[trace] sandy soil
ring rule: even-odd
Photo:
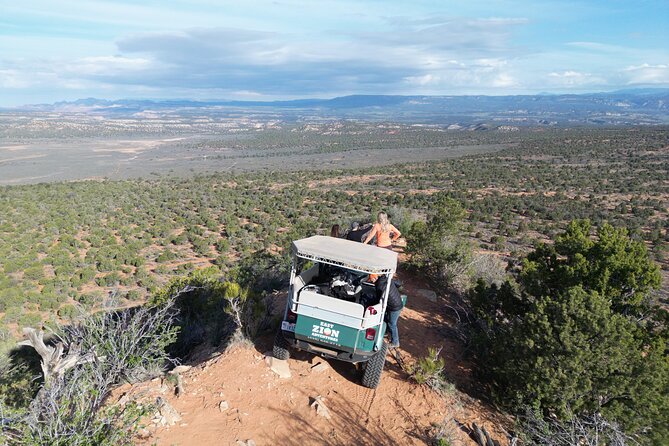
[[[209,173],[235,171],[260,171],[329,170],[335,168],[356,168],[378,166],[407,162],[441,160],[482,153],[496,152],[507,146],[496,144],[444,147],[377,149],[372,148],[328,153],[321,153],[312,148],[288,148],[284,150],[263,148],[234,150],[194,146],[188,147],[189,140],[198,141],[199,136],[185,136],[180,138],[138,138],[134,139],[104,138],[46,138],[29,144],[15,145],[3,144],[0,148],[0,184],[23,184],[48,181],[59,181],[142,178],[150,174],[190,176],[194,173]]]
[[[392,176],[389,175],[376,174],[378,175],[369,175],[347,176],[338,177],[321,180],[314,180],[307,183],[307,187],[314,188],[318,186],[329,185],[338,185],[356,183],[366,183],[378,180],[386,179]]]
[[[476,445],[466,432],[472,421],[485,426],[502,445],[508,444],[503,426],[509,426],[509,421],[473,396],[475,383],[472,377],[472,365],[463,359],[463,347],[450,333],[455,322],[451,319],[443,296],[435,303],[416,292],[425,286],[406,274],[401,274],[409,300],[399,323],[402,346],[396,357],[389,353],[381,385],[374,391],[359,385],[360,373],[350,364],[321,358],[295,351],[288,363],[293,377],[282,379],[269,369],[264,360],[264,352],[271,350],[272,336],[268,335],[260,339],[255,346],[239,347],[208,361],[198,364],[183,374],[185,394],[178,398],[172,393],[173,385],[164,385],[158,380],[120,389],[116,397],[129,392],[153,399],[159,396],[166,399],[182,416],[182,421],[170,427],[150,426],[141,444],[172,445],[233,445],[251,439],[258,445],[429,445],[436,426],[441,424],[449,434],[453,445]],[[446,376],[455,387],[442,396],[409,380],[405,367],[426,354],[428,347],[442,347],[442,355],[446,361]],[[332,418],[319,417],[309,403],[317,396],[323,396]],[[322,362],[329,364],[324,372],[313,371],[312,367]],[[223,412],[219,409],[220,401],[226,401],[230,407]]]

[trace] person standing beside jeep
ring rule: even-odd
[[[386,308],[385,318],[390,334],[390,342],[389,347],[394,348],[398,348],[400,345],[397,323],[401,312],[404,307],[404,303],[396,280],[392,279],[388,295],[388,300]],[[383,295],[388,283],[388,278],[386,275],[382,275],[374,281],[375,285],[376,295],[380,299]]]
[[[390,223],[386,213],[382,212],[378,212],[377,221],[373,226],[372,229],[363,243],[368,244],[376,235],[376,245],[379,247],[392,250],[392,242],[396,241],[401,235],[400,231]]]

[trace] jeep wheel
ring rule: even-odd
[[[281,329],[279,329],[275,337],[273,348],[273,356],[278,359],[283,360],[288,360],[290,356],[289,348],[289,344],[284,337]]]
[[[374,389],[379,385],[384,366],[385,364],[388,347],[386,343],[384,342],[381,349],[366,363],[364,373],[362,377],[362,386],[369,388]]]

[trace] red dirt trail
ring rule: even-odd
[[[159,395],[165,399],[181,414],[182,420],[171,427],[148,426],[143,444],[171,445],[237,445],[239,441],[253,440],[256,445],[430,445],[437,425],[441,423],[449,434],[452,445],[476,445],[460,425],[471,426],[472,422],[485,426],[502,445],[509,444],[503,426],[509,426],[509,421],[489,406],[461,391],[470,389],[475,383],[472,378],[472,365],[463,358],[463,347],[458,340],[449,335],[449,328],[454,327],[453,312],[445,305],[449,296],[440,296],[436,303],[420,295],[416,290],[427,287],[406,273],[399,273],[409,299],[400,319],[399,326],[401,340],[400,357],[405,364],[411,364],[427,354],[428,347],[442,347],[441,355],[446,361],[446,378],[456,386],[443,396],[410,380],[395,356],[389,354],[380,386],[375,391],[359,386],[359,374],[351,364],[320,358],[307,353],[291,351],[290,367],[292,378],[281,379],[266,366],[263,353],[271,349],[273,335],[268,335],[258,341],[254,347],[239,347],[198,365],[183,374],[185,394],[178,398],[173,395],[171,384],[168,391],[158,380],[120,389],[155,399]],[[331,415],[330,420],[318,415],[310,405],[311,399],[321,395]],[[321,361],[330,365],[321,373],[310,369]],[[220,401],[227,401],[229,408],[222,412],[219,407]]]

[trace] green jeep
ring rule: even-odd
[[[314,353],[326,357],[363,365],[362,386],[376,388],[380,381],[388,346],[383,339],[386,328],[384,317],[389,289],[397,264],[397,253],[389,250],[347,240],[323,236],[314,236],[292,242],[292,264],[287,303],[284,316],[274,342],[273,355],[279,359],[289,359],[289,347]],[[373,283],[368,282],[369,274],[390,276],[382,297],[378,297]]]

